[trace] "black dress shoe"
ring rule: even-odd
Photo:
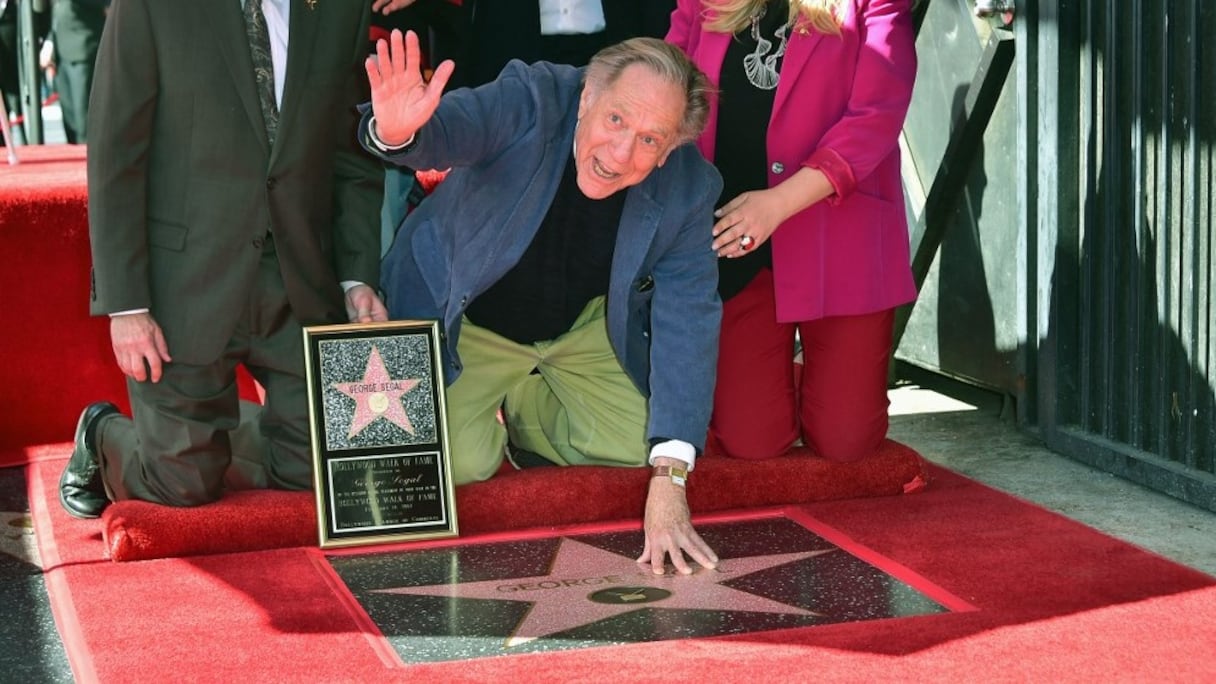
[[[79,418],[76,428],[74,449],[59,482],[59,498],[62,506],[72,516],[86,519],[99,517],[104,508],[110,503],[104,488],[97,451],[97,427],[103,417],[120,412],[111,402],[96,402],[86,407]]]
[[[533,451],[525,450],[508,443],[506,451],[506,455],[509,462],[513,465],[515,469],[520,470],[539,467],[556,466],[557,464],[541,455]]]

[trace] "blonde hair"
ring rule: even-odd
[[[839,35],[846,0],[789,0],[789,22],[801,28],[811,28],[826,35]],[[735,33],[749,26],[753,15],[767,4],[766,0],[704,0],[706,17],[705,28],[711,31],[729,33]]]

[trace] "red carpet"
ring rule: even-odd
[[[0,280],[5,305],[0,306],[0,358],[6,359],[0,377],[5,389],[0,396],[0,467],[27,461],[23,446],[70,441],[76,419],[85,404],[102,398],[125,402],[125,387],[113,361],[106,321],[89,317],[90,264],[83,146],[21,146],[21,164],[0,168]]]
[[[0,164],[0,277],[3,304],[0,309],[0,359],[5,359],[0,371],[0,467],[23,464],[41,457],[42,445],[70,441],[77,418],[86,404],[107,399],[127,410],[126,387],[112,357],[107,320],[89,316],[91,258],[88,239],[85,148],[74,144],[19,147],[20,165]],[[242,376],[242,396],[253,399],[258,395],[249,376]]]
[[[690,503],[697,515],[793,503],[789,517],[811,516],[872,553],[902,565],[978,608],[971,612],[795,629],[748,635],[402,667],[363,614],[349,607],[317,552],[312,495],[265,492],[239,492],[212,506],[184,511],[128,501],[111,507],[103,521],[71,520],[58,506],[55,487],[79,412],[87,402],[103,399],[125,404],[125,388],[112,360],[105,320],[88,317],[89,270],[83,148],[70,146],[22,147],[22,165],[0,169],[0,287],[6,297],[0,309],[0,356],[7,360],[0,371],[0,466],[30,462],[31,503],[55,614],[79,681],[367,681],[440,680],[570,681],[703,679],[721,681],[1098,680],[1211,681],[1216,675],[1209,653],[1216,640],[1216,581],[946,472],[931,470],[931,485],[915,496],[889,496],[924,486],[924,466],[915,453],[891,442],[877,458],[849,467],[807,458],[744,464],[704,458],[689,486]],[[553,534],[564,526],[637,519],[646,471],[540,468],[461,488],[457,495],[463,543],[519,534]]]
[[[126,561],[316,545],[318,539],[314,495],[305,492],[243,491],[231,493],[218,503],[196,508],[173,508],[140,501],[116,502],[105,511],[101,523],[88,523],[88,530],[102,535],[106,545],[88,560],[108,559]],[[701,458],[688,487],[689,505],[694,514],[856,497],[890,496],[917,490],[923,486],[924,462],[914,450],[889,440],[874,456],[856,464],[838,464],[807,456],[802,449],[785,458],[754,462],[715,457]],[[638,519],[643,510],[648,470],[601,467],[543,468],[506,472],[488,481],[457,487],[457,516],[462,535],[597,522]],[[42,464],[42,477],[53,485],[65,462],[59,460]],[[67,458],[71,444],[59,445],[58,459]]]
[[[43,461],[30,466],[31,504],[56,618],[78,678],[83,681],[190,681],[361,682],[384,681],[758,681],[1213,681],[1216,670],[1209,653],[1216,642],[1216,580],[943,470],[930,467],[928,487],[916,495],[820,502],[785,509],[794,520],[806,515],[853,543],[863,555],[903,567],[976,607],[974,611],[783,630],[743,636],[651,643],[403,667],[364,615],[348,605],[316,549],[300,548],[123,563],[98,560],[106,553],[99,524],[67,518],[54,499],[59,463]],[[488,541],[506,534],[465,536],[463,542]]]

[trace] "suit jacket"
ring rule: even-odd
[[[383,287],[392,318],[440,319],[445,331],[446,380],[456,380],[462,366],[456,350],[462,315],[470,302],[502,277],[523,255],[551,204],[573,145],[582,70],[544,63],[529,67],[515,60],[497,81],[477,89],[459,89],[446,94],[432,119],[417,132],[413,148],[388,159],[415,168],[453,168],[442,184],[406,219],[384,263]],[[714,382],[721,305],[717,295],[717,259],[710,247],[713,204],[721,190],[721,177],[691,144],[671,152],[665,164],[628,189],[615,248],[607,297],[607,331],[616,356],[641,391],[649,396],[648,437],[682,439],[700,449],[704,447]],[[366,140],[366,117],[360,137]]]
[[[103,34],[89,116],[89,218],[95,277],[91,311],[98,314],[148,307],[163,329],[174,361],[205,363],[215,360],[232,334],[252,288],[268,230],[272,231],[282,278],[294,315],[304,325],[346,321],[340,280],[378,282],[379,214],[383,194],[383,167],[357,147],[358,102],[365,98],[367,43],[370,3],[347,0],[321,0],[311,9],[304,0],[292,0],[286,79],[275,146],[269,146],[260,108],[239,0],[114,0]]]
[[[909,0],[848,0],[840,37],[793,30],[787,46],[766,137],[769,185],[774,186],[804,165],[823,171],[837,192],[788,219],[771,237],[778,321],[802,321],[837,315],[858,315],[888,309],[915,299],[916,293],[910,267],[909,240],[901,180],[898,138],[911,98],[917,66]],[[701,25],[702,0],[679,0],[667,40],[681,47],[717,86],[730,35],[705,31]],[[717,131],[717,102],[697,146],[712,161]]]
[[[540,13],[538,0],[466,0],[465,4],[472,12],[470,20],[470,37],[466,45],[468,52],[467,71],[460,76],[470,85],[479,85],[493,80],[511,59],[520,59],[529,64],[540,58]],[[602,0],[605,23],[605,44],[609,45],[637,36],[662,37],[666,32],[675,0]]]

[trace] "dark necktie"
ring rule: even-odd
[[[262,8],[262,0],[245,0],[244,9],[247,36],[249,41],[259,99],[269,143],[273,146],[277,129],[279,113],[275,96],[274,70],[267,24]]]

